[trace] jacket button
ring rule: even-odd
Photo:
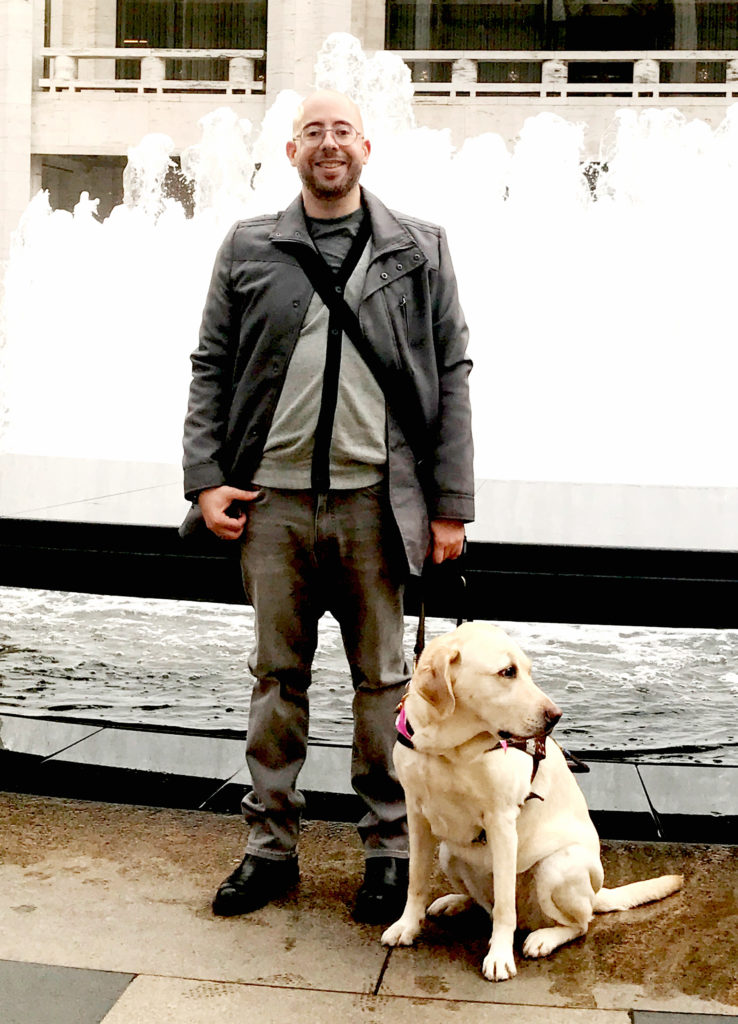
[[[294,308],[296,308],[300,306],[299,300],[293,300],[292,304]]]
[[[384,272],[383,271],[380,275],[381,279],[385,280],[388,279],[388,273]]]
[[[403,269],[403,265],[398,263],[395,268],[399,271],[400,271]]]
[[[420,254],[419,253],[415,253],[412,258],[416,261],[420,260],[421,258]]]
[[[335,287],[335,292],[339,294],[341,294],[343,290],[342,286],[338,285],[336,286]]]

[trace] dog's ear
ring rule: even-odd
[[[416,672],[416,692],[434,708],[443,719],[453,712],[455,705],[455,698],[453,689],[452,666],[459,658],[460,652],[456,646],[441,646],[436,650],[428,653],[421,661]]]

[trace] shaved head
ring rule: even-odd
[[[352,124],[359,132],[363,132],[363,121],[360,110],[356,103],[343,93],[333,90],[317,90],[306,98],[297,109],[293,122],[293,135],[297,135],[300,131],[316,114],[318,110],[322,110],[326,103],[335,104],[337,109],[343,108],[342,116]]]

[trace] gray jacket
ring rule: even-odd
[[[388,411],[388,482],[391,507],[401,534],[410,572],[420,573],[428,545],[429,518],[447,518],[470,522],[474,516],[473,458],[468,378],[472,363],[466,354],[468,332],[459,301],[444,229],[388,210],[377,198],[362,190],[371,221],[373,250],[358,314],[364,334],[384,365],[400,371],[415,396],[424,451],[411,450],[390,407]],[[218,252],[203,315],[198,349],[192,355],[193,375],[184,435],[184,483],[186,496],[193,501],[201,490],[227,483],[240,488],[249,484],[259,463],[284,378],[313,289],[293,253],[295,245],[312,245],[299,196],[283,213],[235,223]]]

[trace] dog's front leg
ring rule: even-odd
[[[402,916],[385,930],[381,939],[382,943],[390,946],[403,945],[411,945],[419,933],[425,918],[430,892],[430,879],[433,868],[433,860],[435,849],[435,841],[428,822],[418,808],[408,805],[409,854],[410,852],[408,892],[406,903]]]
[[[516,975],[513,946],[516,923],[517,825],[517,809],[512,809],[504,813],[485,816],[485,828],[492,869],[494,890],[494,903],[492,917],[493,926],[488,953],[482,964],[483,975],[489,980],[496,981],[508,980]]]

